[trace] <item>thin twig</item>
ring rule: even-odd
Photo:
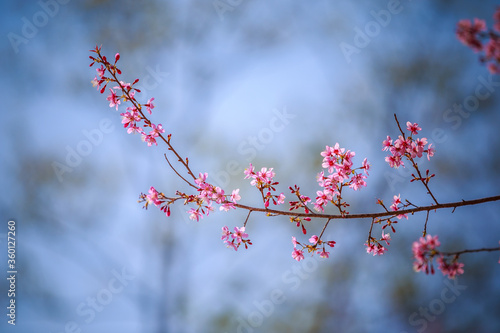
[[[425,224],[424,225],[423,237],[425,237],[427,233],[427,225],[430,211],[427,211]]]
[[[329,218],[325,224],[318,238],[318,240],[320,240],[323,234],[326,229],[326,228],[328,225],[331,219]]]
[[[413,168],[416,170],[419,176],[419,180],[420,180],[427,190],[428,193],[432,198],[436,204],[439,204],[437,200],[434,196],[427,184],[424,180],[417,165],[411,156],[409,157],[407,156],[408,158],[412,163]],[[405,135],[401,127],[396,114],[394,114],[395,119],[399,129],[403,137],[403,139],[407,139],[405,137]]]
[[[183,180],[189,185],[196,189],[198,188],[192,184],[188,181],[182,176],[179,173],[173,166],[170,162],[166,154],[164,154],[164,156],[171,169]]]
[[[248,213],[248,214],[243,225],[243,227],[246,227],[246,225],[252,212],[252,211],[251,209]]]

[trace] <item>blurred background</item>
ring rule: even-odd
[[[318,187],[314,177],[321,169],[321,150],[336,143],[355,152],[355,166],[366,156],[373,166],[364,189],[346,194],[351,213],[380,211],[376,197],[390,203],[395,194],[420,206],[432,203],[421,184],[411,183],[408,169],[392,170],[384,161],[381,140],[399,134],[392,115],[421,124],[423,135],[436,145],[436,156],[421,165],[437,175],[429,185],[441,203],[499,195],[499,77],[492,77],[476,55],[455,38],[456,23],[462,18],[484,18],[490,27],[496,2],[408,1],[275,1],[251,0],[89,1],[45,0],[37,1],[1,1],[2,52],[0,85],[3,98],[0,146],[2,169],[0,198],[2,275],[7,277],[7,220],[16,221],[16,327],[7,324],[8,280],[1,279],[2,332],[380,332],[492,332],[500,330],[500,269],[498,252],[462,255],[466,273],[453,281],[438,273],[429,276],[412,271],[411,243],[421,235],[426,214],[417,214],[399,223],[388,252],[379,258],[365,253],[370,220],[334,221],[325,232],[325,238],[338,242],[328,261],[312,258],[299,262],[292,259],[291,235],[303,242],[321,231],[323,220],[309,223],[307,237],[286,218],[252,214],[246,229],[254,245],[236,252],[226,248],[220,239],[222,225],[243,226],[246,211],[216,212],[196,223],[188,219],[187,206],[175,205],[170,219],[156,208],[144,210],[136,199],[152,185],[167,194],[189,189],[170,170],[163,157],[165,146],[148,147],[136,136],[126,134],[118,112],[91,86],[96,67],[89,68],[89,50],[99,44],[109,59],[119,52],[124,82],[140,78],[141,102],[156,98],[152,121],[163,125],[179,152],[190,159],[194,173],[209,172],[209,179],[229,191],[239,187],[243,204],[259,205],[259,194],[243,177],[243,170],[250,162],[257,167],[274,167],[279,191],[292,198],[287,188],[297,183],[303,193],[314,197]],[[442,250],[452,251],[497,246],[500,238],[498,202],[431,213],[427,231],[440,236]]]

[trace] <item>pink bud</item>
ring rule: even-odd
[[[115,64],[120,58],[120,57],[119,53],[116,53],[115,58]]]

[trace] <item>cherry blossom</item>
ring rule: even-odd
[[[156,189],[152,186],[151,185],[149,192],[149,193],[146,197],[146,199],[148,204],[153,204],[157,206],[160,204],[161,204],[161,202],[158,198],[158,193]]]
[[[391,237],[389,233],[386,233],[382,232],[382,236],[381,240],[385,241],[387,245],[390,245],[389,240],[391,240]]]
[[[314,235],[309,239],[309,242],[313,244],[314,246],[318,241],[318,236]]]
[[[226,226],[222,227],[222,235],[221,240],[229,240],[229,237],[233,234],[228,230],[230,229]]]
[[[201,216],[202,219],[203,217],[203,216],[198,209],[194,209],[192,208],[186,213],[190,214],[189,217],[192,220],[196,220],[198,222]]]
[[[320,255],[320,258],[329,258],[330,252],[326,252],[324,249],[321,251],[316,252]]]
[[[303,251],[302,250],[294,249],[294,251],[292,253],[292,258],[298,261],[300,261],[304,259]]]
[[[228,227],[224,226],[222,229],[222,236],[221,238],[224,242],[228,248],[233,248],[236,252],[242,243],[246,247],[244,248],[248,248],[248,245],[252,245],[251,240],[247,239],[248,235],[245,231],[245,226],[239,228],[234,226],[234,232],[230,232]]]
[[[117,95],[115,91],[111,89],[108,90],[110,90],[110,94],[107,98],[107,99],[110,103],[109,106],[112,107],[116,107],[116,110],[118,110],[118,107],[121,102]]]
[[[144,106],[146,106],[147,112],[148,110],[149,114],[152,114],[152,109],[155,107],[152,101],[154,100],[154,98],[150,98]]]
[[[241,196],[239,194],[239,189],[236,189],[232,191],[231,197],[231,201],[234,203],[235,203],[240,200],[241,200]]]
[[[473,22],[467,19],[461,20],[457,23],[457,29],[456,33],[458,38],[461,42],[467,46],[471,47],[476,53],[482,50],[482,44],[478,37],[478,33],[486,30],[486,26],[485,21],[475,18]]]
[[[377,242],[373,243],[365,243],[367,253],[372,253],[374,257],[375,256],[378,255],[380,256],[384,254],[387,250],[386,248],[379,243]]]
[[[406,124],[407,125],[407,129],[411,132],[412,135],[417,135],[418,133],[421,129],[416,122],[412,124],[409,120]]]
[[[464,268],[464,264],[462,263],[457,262],[456,260],[452,260],[451,262],[447,262],[445,258],[441,254],[436,260],[438,264],[438,269],[442,271],[443,275],[447,275],[449,279],[453,279],[458,275],[460,275],[464,273],[463,266]]]

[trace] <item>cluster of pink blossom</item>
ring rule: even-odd
[[[153,204],[160,207],[161,210],[165,212],[167,216],[170,216],[170,204],[171,204],[180,199],[184,199],[184,205],[195,203],[198,206],[187,211],[190,219],[198,221],[204,214],[208,216],[211,211],[214,211],[213,202],[220,205],[220,211],[228,211],[231,209],[235,209],[235,204],[242,198],[239,194],[239,189],[233,190],[231,195],[226,195],[223,190],[219,187],[214,186],[206,182],[208,175],[207,173],[200,173],[195,182],[198,187],[196,191],[200,192],[196,195],[188,195],[177,190],[177,197],[173,198],[167,198],[164,194],[159,192],[153,187],[151,187],[148,194],[141,193],[140,198],[140,202],[145,202],[144,208],[147,209],[148,205]]]
[[[320,258],[329,258],[330,252],[325,251],[325,244],[333,248],[337,242],[333,241],[327,241],[327,242],[320,240],[318,236],[314,235],[309,238],[309,244],[303,245],[297,241],[295,237],[292,237],[292,242],[294,246],[294,249],[292,253],[292,258],[298,261],[304,259],[304,248],[310,253],[315,253],[319,254]],[[302,246],[302,250],[297,248],[298,245]],[[318,248],[321,247],[321,249]]]
[[[427,138],[420,138],[414,139],[411,135],[417,135],[421,129],[417,123],[412,123],[408,121],[407,124],[407,129],[410,133],[410,136],[406,137],[404,135],[399,135],[398,139],[393,141],[390,136],[387,136],[386,140],[383,141],[383,151],[388,151],[392,154],[385,158],[385,162],[389,163],[390,167],[397,168],[400,166],[404,167],[403,156],[410,160],[423,157],[423,153],[427,153],[427,159],[429,160],[434,155],[435,151],[431,144],[427,144]]]
[[[464,264],[457,261],[458,257],[454,257],[450,263],[445,258],[437,249],[440,245],[440,243],[437,235],[435,236],[427,235],[426,237],[422,237],[417,241],[414,242],[412,246],[412,250],[415,261],[413,267],[416,272],[423,271],[427,274],[434,274],[435,272],[432,262],[432,260],[435,256],[439,256],[436,260],[438,263],[438,269],[440,269],[444,275],[448,275],[449,278],[453,278],[456,276],[464,273]]]
[[[329,174],[325,176],[325,171],[321,171],[317,177],[318,184],[324,189],[317,191],[317,196],[314,205],[315,210],[324,212],[324,207],[330,202],[337,206],[340,210],[343,204],[341,200],[342,187],[348,187],[358,191],[362,187],[366,186],[364,179],[368,178],[355,170],[362,169],[367,176],[370,165],[365,157],[361,167],[354,169],[352,159],[356,153],[349,150],[345,151],[345,148],[340,148],[337,142],[334,147],[326,146],[325,151],[321,152],[321,156],[323,156],[322,167],[327,170]]]
[[[389,240],[391,240],[390,234],[388,233],[384,233],[384,231],[382,231],[382,237],[378,240],[372,237],[370,237],[368,242],[364,244],[366,248],[367,253],[371,253],[374,255],[372,256],[379,255],[383,255],[387,250],[387,248],[383,246],[380,242],[385,241],[388,247],[390,245]]]
[[[171,213],[170,208],[170,204],[174,201],[170,202],[169,203],[169,198],[165,197],[164,193],[159,192],[152,186],[149,190],[149,194],[145,194],[141,193],[140,198],[140,202],[145,202],[144,208],[148,209],[148,205],[153,204],[156,206],[159,206],[161,211],[165,212],[166,216],[170,216]]]
[[[279,182],[274,182],[273,179],[275,177],[275,173],[272,167],[268,169],[264,167],[259,171],[255,172],[254,166],[250,163],[248,168],[243,171],[245,175],[244,179],[252,178],[250,184],[258,188],[262,195],[265,207],[268,208],[271,201],[272,201],[274,205],[279,205],[284,203],[285,199],[285,195],[282,193],[278,195],[274,195],[271,191],[276,191],[275,186],[279,184]]]
[[[142,112],[143,106],[151,114],[154,107],[153,102],[154,98],[150,98],[146,104],[141,104],[136,101],[135,94],[142,92],[138,89],[133,87],[140,79],[136,79],[133,83],[128,83],[118,80],[117,75],[121,75],[121,71],[116,65],[120,57],[119,53],[116,53],[113,65],[107,60],[106,56],[102,56],[100,52],[100,48],[96,46],[96,48],[90,51],[97,54],[97,57],[89,56],[92,60],[91,67],[96,63],[102,64],[96,69],[97,74],[92,81],[93,86],[100,89],[100,93],[104,93],[109,82],[113,82],[119,84],[109,89],[110,93],[106,99],[109,101],[109,106],[117,110],[123,99],[124,102],[131,101],[133,105],[132,107],[127,107],[126,112],[120,114],[122,117],[122,123],[128,134],[137,133],[142,134],[142,140],[148,144],[148,146],[157,145],[156,139],[165,132],[161,124],[155,125],[145,118]],[[142,127],[150,127],[151,131],[147,133],[139,126],[141,121],[145,121]],[[105,77],[106,71],[112,76]]]
[[[467,19],[460,20],[457,25],[456,33],[459,40],[465,45],[471,48],[475,52],[485,52],[480,58],[482,62],[488,62],[488,68],[491,74],[500,74],[500,69],[499,65],[500,61],[500,8],[499,6],[493,16],[495,22],[492,29],[488,31],[485,21],[481,19],[476,18],[472,21]],[[489,40],[485,45],[483,40],[487,39],[489,36]]]
[[[455,278],[458,275],[460,275],[464,273],[463,266],[464,268],[464,264],[457,261],[456,258],[452,259],[451,262],[447,262],[446,258],[445,257],[441,255],[436,260],[438,264],[438,269],[442,271],[443,275],[446,275],[451,279]]]
[[[231,195],[226,195],[223,189],[220,188],[206,182],[208,175],[207,173],[199,173],[199,177],[195,179],[195,183],[197,186],[198,195],[188,195],[179,191],[176,193],[179,197],[184,199],[184,205],[193,203],[198,206],[195,208],[191,208],[187,213],[189,214],[189,218],[198,222],[200,218],[203,218],[203,215],[209,215],[210,212],[214,210],[213,202],[220,205],[219,209],[222,211],[228,211],[231,209],[235,209],[235,204],[242,198],[239,194],[239,189],[233,190]]]
[[[222,227],[222,236],[221,238],[227,246],[228,248],[232,248],[236,251],[242,243],[247,250],[248,245],[252,245],[251,240],[247,239],[248,235],[245,231],[245,227],[234,227],[234,232],[231,232],[227,226]]]

